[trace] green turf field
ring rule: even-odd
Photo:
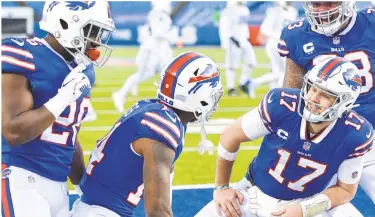
[[[104,136],[120,116],[121,114],[117,113],[113,104],[111,96],[112,92],[118,90],[127,77],[136,71],[135,66],[121,66],[107,63],[105,67],[96,70],[96,84],[92,91],[92,102],[99,118],[95,121],[82,124],[81,130],[79,134],[79,139],[85,152],[86,163],[89,157],[89,153],[93,150],[96,141]],[[185,149],[175,166],[175,177],[173,181],[173,185],[204,184],[214,182],[214,178],[216,155],[208,156],[206,152],[204,156],[199,155],[195,149],[200,141],[200,135],[197,133],[187,133],[185,141]],[[208,131],[212,133],[208,137],[214,144],[218,144],[220,135],[214,129],[224,128],[227,122],[240,116],[253,107],[257,106],[261,98],[267,92],[267,87],[262,87],[257,90],[257,98],[251,101],[245,94],[235,97],[230,97],[225,94],[219,104],[219,108],[211,118],[212,122]],[[244,150],[241,150],[236,161],[232,176],[232,182],[238,181],[244,176],[247,166],[257,152],[257,148],[260,143],[260,139],[243,145]],[[125,106],[127,108],[140,99],[148,98],[152,98],[156,96],[156,87],[152,84],[159,81],[159,74],[153,78],[141,84],[138,93],[138,97],[134,97],[130,95]],[[218,63],[224,63],[224,53],[222,49],[213,47],[190,47],[192,48],[175,49],[174,54],[176,55],[189,50],[202,53],[210,57]],[[116,47],[113,52],[112,58],[134,59],[138,51],[138,47]],[[260,48],[256,50],[258,61],[261,65],[268,64],[268,59],[265,53],[264,49]],[[265,67],[253,69],[253,76],[256,77],[270,70]],[[223,82],[225,84],[224,68],[220,68]],[[219,119],[227,119],[222,123],[218,123]]]

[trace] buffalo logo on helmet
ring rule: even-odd
[[[351,89],[355,91],[356,90],[362,86],[362,80],[360,76],[358,74],[354,73],[354,69],[350,68],[343,72],[343,76],[346,83]]]
[[[67,5],[66,5],[69,9],[70,10],[76,11],[81,10],[85,10],[89,9],[95,5],[97,3],[94,1],[67,1]]]
[[[197,83],[189,90],[188,94],[192,94],[191,93],[195,94],[205,83],[209,83],[212,88],[217,86],[220,81],[219,72],[217,68],[213,68],[213,66],[209,64],[208,64],[206,68],[198,75],[198,68],[197,71],[193,74],[197,75],[195,77],[191,77],[188,82],[189,84],[192,83]]]

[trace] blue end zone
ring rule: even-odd
[[[204,189],[195,189],[173,190],[173,200],[172,207],[174,216],[179,217],[192,217],[207,203],[212,200],[212,188],[208,188]],[[357,194],[355,198],[352,202],[361,213],[366,217],[375,217],[375,206],[362,189],[359,188]],[[138,207],[135,212],[134,217],[144,217],[145,215],[143,205],[143,201],[141,201]],[[70,195],[70,208],[73,203],[78,197],[77,195]]]

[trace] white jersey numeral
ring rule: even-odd
[[[144,190],[144,184],[142,184],[136,189],[138,190],[134,193],[135,192],[131,192],[129,193],[127,199],[125,200],[135,206],[137,206],[140,201],[142,198],[142,197]]]
[[[107,144],[109,139],[113,133],[116,129],[118,127],[121,125],[121,122],[119,122],[114,125],[114,126],[108,133],[105,137],[98,141],[96,147],[93,151],[90,156],[89,162],[87,166],[86,171],[87,175],[91,176],[94,169],[97,164],[99,164],[104,157],[105,155],[103,152],[103,151]]]
[[[295,181],[289,181],[287,185],[287,187],[295,191],[303,192],[305,188],[305,184],[306,185],[312,181],[325,173],[327,166],[327,165],[319,163],[309,159],[302,157],[301,156],[297,164],[299,167],[306,168],[310,168],[314,170],[314,171],[302,177]],[[283,149],[278,149],[278,153],[280,156],[275,168],[273,169],[269,169],[268,173],[274,178],[281,184],[283,183],[285,178],[282,175],[289,160],[290,160],[291,154],[291,153]]]
[[[77,132],[82,120],[83,116],[85,110],[87,110],[90,104],[90,99],[85,97],[84,97],[79,105],[80,109],[78,114],[77,106],[77,102],[74,102],[69,105],[70,111],[68,115],[64,116],[60,115],[55,121],[52,125],[51,125],[41,134],[40,139],[41,140],[63,146],[67,146],[69,135],[70,137],[71,132],[67,131],[60,132],[56,132],[54,128],[58,125],[65,127],[69,127],[73,124],[72,129],[73,133],[72,138],[72,143],[74,146],[76,140]]]

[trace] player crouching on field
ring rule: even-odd
[[[334,57],[321,62],[305,75],[302,89],[279,88],[271,90],[263,99],[258,108],[254,109],[238,119],[223,132],[219,145],[215,183],[214,199],[195,216],[216,216],[223,213],[227,216],[268,216],[299,217],[326,216],[362,216],[350,203],[356,192],[363,168],[364,156],[371,148],[375,134],[370,123],[351,109],[361,90],[361,79],[355,65],[341,58]],[[258,155],[252,161],[245,179],[234,188],[229,187],[230,176],[232,167],[237,155],[240,143],[255,139],[264,136]],[[338,180],[333,186],[326,188],[330,181],[337,172]]]

